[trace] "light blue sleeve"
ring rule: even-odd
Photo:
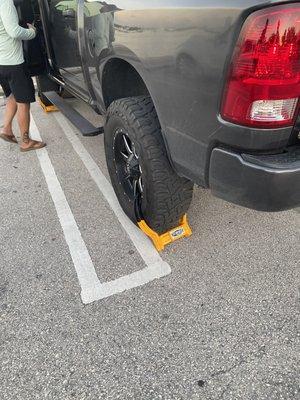
[[[35,38],[36,34],[35,30],[31,29],[26,29],[19,26],[19,21],[17,11],[14,5],[13,0],[2,0],[0,3],[0,12],[3,25],[6,31],[9,36],[15,39],[22,40],[30,40]]]

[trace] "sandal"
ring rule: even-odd
[[[4,134],[6,133],[1,132],[0,134],[0,138],[5,141],[12,143],[17,144],[18,142],[14,135]]]
[[[46,145],[46,143],[30,139],[28,133],[27,133],[23,135],[23,143],[28,144],[29,144],[29,146],[25,148],[20,147],[20,151],[23,152],[27,152],[40,149],[45,147]]]

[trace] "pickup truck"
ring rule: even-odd
[[[109,3],[92,0],[16,0],[23,22],[30,22],[34,19],[39,32],[39,52],[36,43],[27,58],[39,75],[37,79],[40,98],[45,97],[45,92],[68,93],[84,101],[105,118],[104,137],[107,165],[115,192],[124,211],[132,220],[136,221],[135,200],[139,197],[144,218],[151,228],[162,233],[176,226],[190,206],[194,184],[210,189],[213,195],[236,204],[261,211],[280,211],[300,206],[300,1],[252,0],[113,0]]]

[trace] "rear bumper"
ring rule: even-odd
[[[215,148],[212,153],[210,165],[209,180],[209,184],[213,194],[218,197],[236,204],[260,211],[281,211],[300,206],[300,146],[290,148],[288,152],[277,155],[258,155],[239,154],[225,149]]]

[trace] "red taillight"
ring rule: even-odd
[[[224,119],[237,124],[265,128],[270,128],[294,125],[298,102],[300,95],[300,5],[296,4],[273,7],[255,12],[248,17],[242,29],[230,65],[229,74],[223,98],[221,114]]]

